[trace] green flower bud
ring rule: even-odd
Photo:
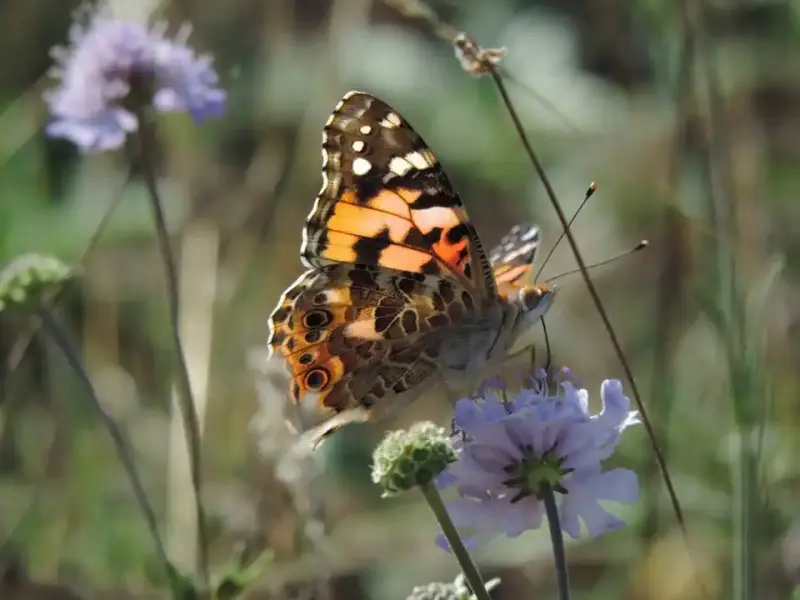
[[[430,483],[457,457],[449,437],[444,429],[430,422],[422,422],[413,425],[409,430],[401,430],[390,432],[378,446],[373,455],[372,480],[383,488],[385,497],[422,485]]]
[[[26,254],[14,258],[0,268],[0,311],[12,308],[30,310],[37,306],[46,292],[68,280],[75,274],[73,270],[55,257],[36,254]]]

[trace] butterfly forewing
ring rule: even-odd
[[[476,231],[460,198],[449,181],[436,156],[404,119],[387,104],[370,95],[359,92],[349,92],[337,106],[323,131],[323,185],[306,224],[301,254],[306,265],[318,267],[332,262],[379,265],[384,268],[452,278],[487,299],[495,298],[494,278]]]

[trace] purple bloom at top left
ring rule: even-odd
[[[161,112],[187,112],[197,124],[207,118],[222,116],[226,106],[226,93],[218,85],[218,77],[208,56],[199,56],[181,41],[169,39],[142,22],[125,22],[95,17],[85,26],[75,26],[70,34],[72,46],[57,53],[57,72],[61,86],[49,92],[46,97],[52,116],[46,130],[47,135],[69,139],[83,151],[92,152],[120,148],[128,134],[137,131],[139,124],[136,110],[148,105]]]

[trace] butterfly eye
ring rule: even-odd
[[[555,290],[555,288],[551,289],[547,286],[542,284],[540,285],[531,285],[521,288],[519,292],[519,299],[524,308],[528,310],[532,310],[538,308],[544,301],[544,306],[549,302],[550,298],[549,298]]]
[[[323,368],[319,367],[309,371],[306,375],[304,381],[306,387],[311,390],[318,391],[322,389],[326,386],[330,379],[329,373]]]
[[[329,323],[332,317],[331,313],[328,311],[319,309],[321,310],[312,310],[305,314],[303,318],[303,323],[306,328],[311,329],[319,328],[323,327]]]

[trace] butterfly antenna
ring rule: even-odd
[[[647,240],[641,240],[636,246],[604,260],[586,266],[587,270],[602,266],[610,263],[646,248],[650,245]],[[579,269],[573,269],[557,275],[547,280],[548,283],[572,274],[578,273],[582,270],[578,268]]]
[[[587,189],[583,201],[569,220],[567,225],[568,229],[572,224],[587,202],[597,189],[597,184],[593,181]],[[562,230],[560,235],[549,251],[544,260],[541,264],[534,278],[534,281],[538,280],[544,268],[553,254],[555,250],[566,234],[566,230]]]

